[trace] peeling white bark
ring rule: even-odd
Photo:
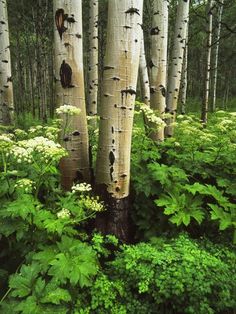
[[[90,177],[88,143],[88,136],[86,114],[84,86],[82,36],[82,5],[81,0],[54,0],[54,38],[55,58],[54,71],[56,86],[56,103],[57,107],[65,104],[74,106],[80,108],[81,112],[78,116],[74,116],[70,117],[70,130],[61,134],[61,143],[67,150],[70,155],[62,160],[60,166],[62,178],[61,181],[64,188],[69,190],[74,181],[89,181]],[[64,120],[64,127],[68,122]],[[73,73],[70,75],[70,70]]]
[[[9,33],[8,21],[7,8],[7,4],[6,0],[1,0],[0,3],[0,124],[7,125],[11,124],[13,121],[14,104],[13,101],[13,90],[12,82],[11,63],[10,52]]]
[[[189,15],[189,0],[180,0],[178,4],[176,20],[175,26],[174,41],[172,50],[171,55],[171,59],[170,72],[168,78],[167,108],[167,110],[173,117],[167,121],[168,126],[165,131],[166,135],[171,137],[173,134],[173,127],[170,125],[174,122],[176,115],[178,99],[180,86],[182,67],[184,54],[184,50],[186,43],[186,38],[188,25]]]
[[[141,28],[143,0],[109,0],[108,9],[107,44],[104,66],[103,95],[100,113],[99,139],[96,172],[96,182],[97,186],[102,186],[114,199],[121,199],[129,196],[131,136],[133,122],[134,106],[138,71],[142,29]]]
[[[165,111],[166,105],[166,89],[167,67],[167,56],[168,34],[168,10],[169,0],[155,0],[154,5],[153,22],[151,32],[151,51],[150,74],[150,105],[152,109],[158,112],[161,117]],[[152,132],[151,136],[154,140],[159,141],[164,140],[164,128],[160,129],[160,130]]]
[[[90,0],[89,3],[90,8],[89,13],[89,65],[88,78],[89,84],[88,99],[87,110],[88,114],[92,116],[96,116],[97,114],[97,107],[98,85],[98,0]]]

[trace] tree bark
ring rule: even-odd
[[[7,8],[7,4],[6,0],[1,0],[0,3],[0,124],[7,125],[13,123],[14,104],[13,101],[13,87],[12,83],[11,62],[10,49],[9,34],[8,19]]]
[[[212,33],[213,19],[213,15],[212,8],[213,10],[214,1],[213,0],[209,0],[208,2],[207,11],[208,18],[207,19],[207,41],[206,62],[206,71],[205,75],[204,92],[202,107],[201,119],[203,124],[206,125],[207,123],[208,116],[209,102],[210,82],[211,66],[211,60],[212,40]]]
[[[166,106],[166,88],[167,66],[167,57],[168,35],[168,0],[156,0],[154,2],[153,21],[152,28],[150,32],[151,36],[151,60],[149,65],[150,69],[150,103],[151,109],[158,112],[161,118],[164,113]],[[152,139],[156,141],[164,141],[164,126],[163,128],[152,132],[151,135]]]
[[[100,117],[98,150],[96,172],[96,183],[97,189],[107,202],[108,210],[103,216],[98,218],[97,225],[98,229],[106,233],[112,233],[124,241],[128,241],[128,213],[129,205],[128,201],[130,180],[130,163],[131,141],[133,119],[140,51],[141,39],[141,32],[143,0],[110,0],[108,4],[108,19],[106,52],[104,65],[103,96],[100,110],[99,111]]]
[[[224,3],[224,0],[221,0],[221,3],[219,3],[218,20],[218,26],[216,38],[215,58],[213,77],[213,93],[212,108],[213,113],[216,109],[216,98],[217,86],[218,68],[219,47],[220,43],[221,27],[222,16]]]
[[[186,44],[184,50],[184,57],[182,71],[181,86],[180,97],[181,109],[181,113],[184,114],[186,113],[186,101],[188,82],[188,32],[187,30],[186,40]]]
[[[142,98],[145,104],[149,106],[150,106],[150,86],[148,72],[146,59],[145,48],[144,42],[143,31],[142,32],[141,45],[139,63],[139,73],[141,89]]]
[[[178,4],[176,21],[175,26],[174,40],[173,47],[171,55],[171,59],[170,72],[168,78],[167,108],[167,112],[168,112],[173,116],[167,120],[167,126],[165,132],[166,136],[172,136],[174,128],[173,128],[172,124],[175,120],[176,115],[179,92],[181,77],[182,68],[184,53],[184,48],[186,44],[186,38],[188,25],[189,13],[189,0],[180,0]]]
[[[89,3],[90,8],[89,9],[89,54],[88,77],[89,84],[87,112],[91,116],[96,116],[97,114],[97,108],[98,86],[98,0],[90,0]]]
[[[56,90],[56,103],[57,107],[64,105],[71,105],[77,107],[81,110],[81,114],[70,117],[70,128],[67,130],[65,135],[62,131],[60,140],[63,146],[67,149],[69,156],[63,159],[60,164],[61,176],[61,183],[64,189],[69,190],[74,181],[84,181],[89,182],[90,178],[88,139],[84,86],[83,61],[82,38],[82,11],[81,0],[54,0],[54,31],[55,61],[54,70]],[[64,131],[68,121],[63,120]]]

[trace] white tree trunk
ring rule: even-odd
[[[181,94],[180,98],[181,106],[181,113],[184,114],[186,113],[186,101],[188,82],[188,29],[187,31],[186,40],[186,44],[184,50],[184,57],[182,70],[181,87]]]
[[[184,54],[184,48],[186,44],[186,38],[188,25],[189,13],[189,0],[180,0],[178,4],[176,21],[175,26],[174,41],[172,50],[171,55],[171,61],[170,72],[168,78],[167,108],[167,110],[172,116],[172,118],[168,119],[167,123],[168,125],[166,129],[166,136],[173,136],[173,126],[171,125],[175,120],[179,93],[181,77],[183,60]]]
[[[219,47],[220,43],[221,27],[222,16],[224,3],[224,0],[221,0],[221,3],[219,3],[218,23],[218,26],[216,38],[215,59],[214,67],[213,80],[213,94],[212,111],[214,112],[216,109],[216,95],[217,87],[218,69],[218,65]]]
[[[8,19],[7,8],[7,4],[6,0],[1,0],[0,3],[0,124],[8,125],[13,122],[13,111],[14,113],[13,95],[12,76],[11,69],[11,62],[10,51],[9,34]]]
[[[90,177],[87,126],[85,100],[84,85],[83,62],[82,37],[82,9],[81,0],[54,0],[54,17],[55,21],[54,34],[55,58],[54,72],[56,85],[56,103],[57,107],[64,105],[71,105],[79,108],[81,111],[80,115],[70,117],[70,126],[68,129],[68,121],[64,120],[64,127],[67,126],[67,130],[61,133],[61,144],[67,149],[69,156],[63,159],[60,166],[62,177],[62,186],[66,189],[70,188],[74,181],[89,181]]]
[[[107,46],[105,58],[103,88],[103,99],[101,104],[99,141],[96,174],[96,180],[97,184],[105,184],[109,193],[115,198],[123,198],[129,195],[130,163],[131,137],[132,130],[134,109],[140,50],[141,39],[142,9],[143,1],[139,0],[110,0],[108,10]]]
[[[103,95],[100,112],[99,138],[96,173],[96,185],[101,194],[105,195],[108,203],[110,207],[108,215],[107,227],[105,232],[112,233],[123,239],[126,239],[126,228],[128,208],[126,200],[129,194],[130,176],[130,163],[131,141],[135,98],[138,73],[142,28],[141,30],[143,0],[109,0],[108,5],[108,19],[106,52],[104,66]]]
[[[150,105],[153,110],[157,111],[160,117],[164,114],[166,106],[166,89],[167,67],[167,58],[168,36],[168,7],[169,3],[168,0],[155,0],[154,5],[153,22],[151,32],[151,51],[150,74]],[[151,136],[154,140],[159,141],[164,140],[164,126],[163,128],[152,132]]]
[[[146,58],[144,41],[143,34],[143,30],[142,32],[141,47],[140,51],[139,66],[139,74],[141,87],[142,95],[143,100],[145,104],[149,106],[150,104],[150,89],[148,72]]]
[[[207,41],[206,62],[206,70],[205,81],[204,94],[202,108],[202,112],[201,119],[204,125],[205,123],[206,125],[208,117],[209,101],[210,82],[211,66],[211,61],[212,41],[212,34],[213,18],[213,14],[212,10],[214,5],[214,0],[210,0],[208,1],[207,12],[208,16],[207,21],[208,26],[207,29],[207,35],[208,33]]]
[[[88,114],[92,116],[96,116],[97,114],[97,106],[98,84],[98,0],[90,0],[89,3],[90,8],[89,11],[89,63],[88,78],[89,84],[88,99],[87,110]]]

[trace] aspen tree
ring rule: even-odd
[[[178,4],[176,20],[175,25],[175,29],[173,47],[171,52],[171,56],[170,61],[171,62],[169,75],[168,76],[168,81],[167,104],[167,110],[172,116],[172,118],[168,119],[167,123],[168,125],[165,131],[166,136],[173,136],[173,126],[171,125],[175,120],[177,110],[177,106],[180,86],[182,69],[183,60],[184,54],[184,50],[186,43],[186,38],[188,25],[189,13],[189,0],[180,0]]]
[[[221,27],[222,16],[224,3],[224,0],[221,0],[221,3],[219,3],[218,14],[218,23],[217,27],[218,27],[216,36],[216,40],[215,57],[214,67],[213,78],[213,96],[212,107],[212,111],[214,112],[216,108],[216,95],[217,87],[218,69],[218,65],[219,47],[220,43]]]
[[[55,98],[57,107],[64,105],[71,105],[81,109],[80,115],[69,116],[69,122],[67,114],[63,121],[63,131],[60,139],[63,146],[67,149],[69,156],[65,158],[61,161],[60,167],[62,179],[61,180],[62,185],[65,189],[69,189],[75,180],[84,181],[89,181],[90,177],[88,143],[88,136],[86,114],[84,86],[83,62],[82,39],[82,11],[81,0],[54,0],[54,19],[55,23],[54,32],[55,63],[54,68],[55,72],[56,92]]]
[[[11,60],[10,51],[9,34],[8,19],[7,8],[7,4],[6,0],[1,0],[0,3],[0,124],[7,125],[11,124],[13,121],[13,110],[14,112],[13,95],[12,76],[11,69]]]
[[[89,3],[89,56],[88,83],[89,87],[88,96],[87,113],[92,116],[97,116],[97,107],[98,85],[98,0],[90,0]]]
[[[182,69],[181,86],[180,100],[181,106],[181,113],[184,114],[186,113],[186,98],[187,94],[188,76],[188,38],[188,32],[187,30],[186,40],[186,44],[184,50],[184,57]]]
[[[141,31],[143,0],[109,0],[108,9],[107,44],[104,65],[103,92],[101,107],[99,111],[100,117],[98,150],[96,170],[96,185],[99,192],[107,203],[109,208],[105,214],[107,217],[100,217],[97,222],[98,227],[101,231],[114,234],[123,240],[127,240],[128,236],[128,202],[130,179],[130,162],[131,138],[138,71],[142,29]]]
[[[153,21],[152,28],[150,32],[151,36],[151,60],[149,65],[150,67],[150,105],[151,109],[156,110],[161,117],[164,114],[166,106],[166,89],[167,67],[167,56],[168,34],[168,10],[169,0],[155,0],[154,2]],[[159,130],[153,131],[151,135],[152,138],[157,141],[161,141],[164,140],[164,127]]]
[[[214,2],[213,0],[209,0],[208,2],[207,9],[207,16],[208,14],[207,21],[207,40],[206,61],[206,70],[204,86],[204,93],[202,107],[201,119],[204,125],[207,123],[209,105],[209,101],[210,83],[211,65],[211,61],[212,41],[212,36],[213,16],[213,10]]]
[[[146,59],[145,49],[143,32],[142,30],[141,49],[140,49],[139,68],[139,73],[141,88],[142,95],[144,103],[149,106],[150,104],[150,89],[148,71]]]

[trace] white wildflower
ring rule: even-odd
[[[80,109],[76,107],[71,105],[65,105],[67,104],[63,105],[56,109],[56,113],[59,114],[77,115],[80,114],[81,110]]]
[[[92,190],[92,188],[90,184],[82,183],[74,185],[72,187],[72,193],[79,192],[88,192]]]
[[[91,197],[87,197],[83,199],[84,206],[88,209],[89,209],[96,212],[100,212],[105,210],[104,204],[101,201],[100,202],[98,197],[96,198]]]
[[[17,180],[14,187],[18,189],[22,190],[27,193],[32,192],[32,191],[35,187],[35,183],[32,180],[24,178],[25,179],[21,179]]]
[[[66,218],[70,218],[71,214],[69,210],[65,208],[62,209],[62,210],[57,213],[57,217],[60,219],[61,218],[62,219]]]

